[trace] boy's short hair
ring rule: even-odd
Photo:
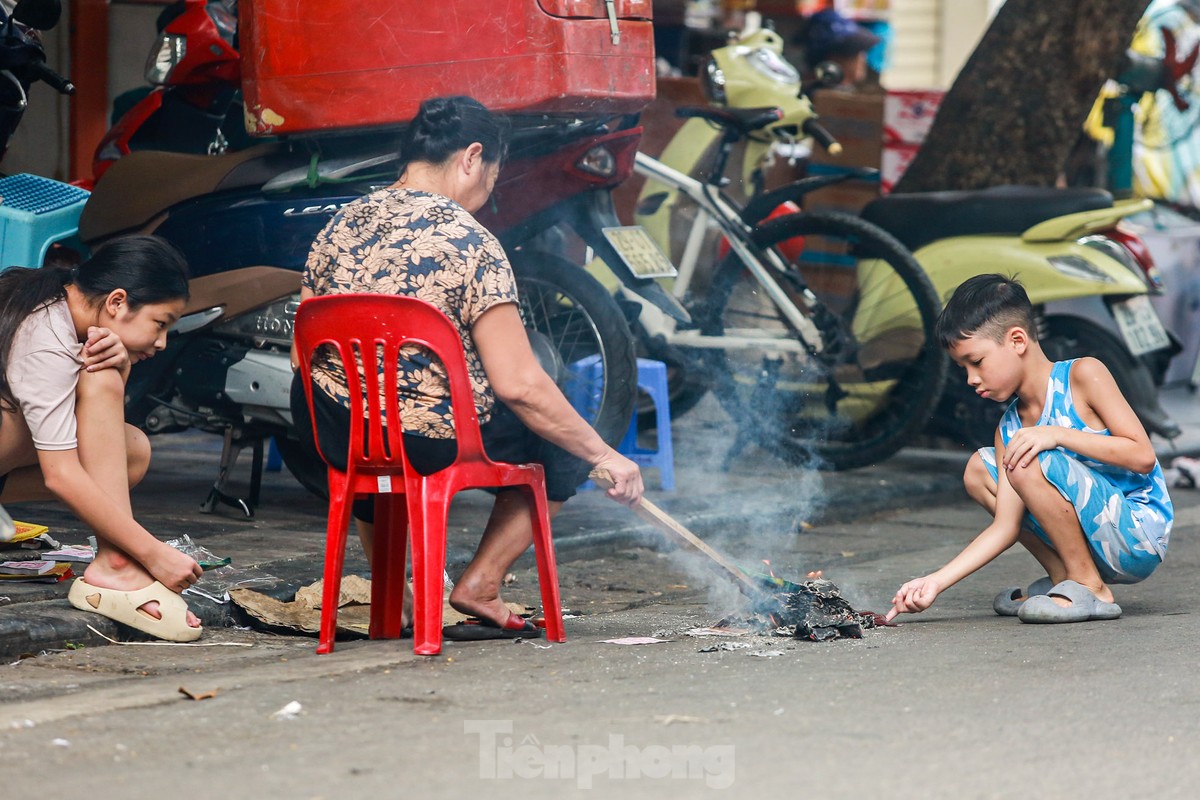
[[[1011,327],[1022,327],[1034,342],[1038,339],[1036,323],[1033,309],[1025,289],[1016,279],[997,274],[982,274],[968,279],[956,289],[937,320],[935,327],[935,335],[943,349],[949,349],[952,344],[972,336],[986,337],[998,342]]]

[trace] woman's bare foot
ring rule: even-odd
[[[403,598],[403,605],[401,617],[401,629],[412,628],[414,599],[411,584],[406,581],[405,584]]]
[[[106,551],[97,555],[96,559],[85,570],[83,576],[85,581],[93,586],[124,591],[135,591],[145,588],[155,581],[154,577],[137,563],[125,556],[110,551]],[[158,601],[149,601],[139,608],[144,612],[157,619],[161,619]],[[200,620],[189,610],[186,617],[188,627],[200,628]]]
[[[452,590],[449,600],[451,607],[464,614],[494,623],[502,627],[512,613],[498,595],[498,587],[494,587],[489,591],[487,587],[469,583],[469,577],[465,575]]]

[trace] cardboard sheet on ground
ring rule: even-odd
[[[306,634],[319,633],[323,587],[323,579],[298,590],[293,601],[284,602],[250,589],[234,589],[229,592],[230,599],[255,619],[269,626],[291,630]],[[366,636],[369,631],[370,614],[371,582],[359,576],[351,575],[343,577],[339,597],[337,630]],[[463,621],[468,617],[443,602],[443,625],[450,625]],[[511,602],[506,604],[513,613],[524,614],[532,610],[523,605]]]

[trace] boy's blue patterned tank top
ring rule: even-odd
[[[1137,531],[1137,536],[1151,552],[1155,552],[1161,557],[1165,554],[1173,521],[1173,507],[1169,497],[1163,472],[1157,461],[1149,474],[1140,474],[1124,468],[1097,461],[1059,447],[1061,451],[1111,482],[1121,493],[1129,505]],[[1075,411],[1070,385],[1071,361],[1054,362],[1047,390],[1045,405],[1037,425],[1053,425],[1101,435],[1111,435],[1107,429],[1097,431],[1087,426]],[[1016,399],[1009,405],[999,425],[1005,447],[1022,424],[1017,408],[1018,403]],[[1074,490],[1086,493],[1090,491],[1089,479],[1080,471]],[[1115,514],[1117,509],[1102,509],[1101,513]]]

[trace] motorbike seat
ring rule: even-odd
[[[306,154],[290,152],[280,144],[271,143],[228,154],[213,156],[150,151],[134,152],[114,163],[97,183],[82,213],[79,225],[79,237],[87,244],[121,233],[137,230],[147,232],[154,227],[151,223],[173,206],[187,200],[226,190],[261,185],[284,169],[307,162]]]
[[[1058,189],[1049,187],[1004,185],[981,190],[949,191],[890,195],[873,200],[861,212],[861,218],[886,230],[912,251],[938,239],[970,235],[1006,235],[1019,234],[1039,223],[1059,216],[1111,207],[1113,203],[1111,194],[1103,189],[1085,188]]]
[[[745,136],[780,120],[783,115],[782,110],[773,106],[749,108],[731,108],[707,106],[683,106],[676,109],[676,116],[682,118],[702,118],[739,136]]]

